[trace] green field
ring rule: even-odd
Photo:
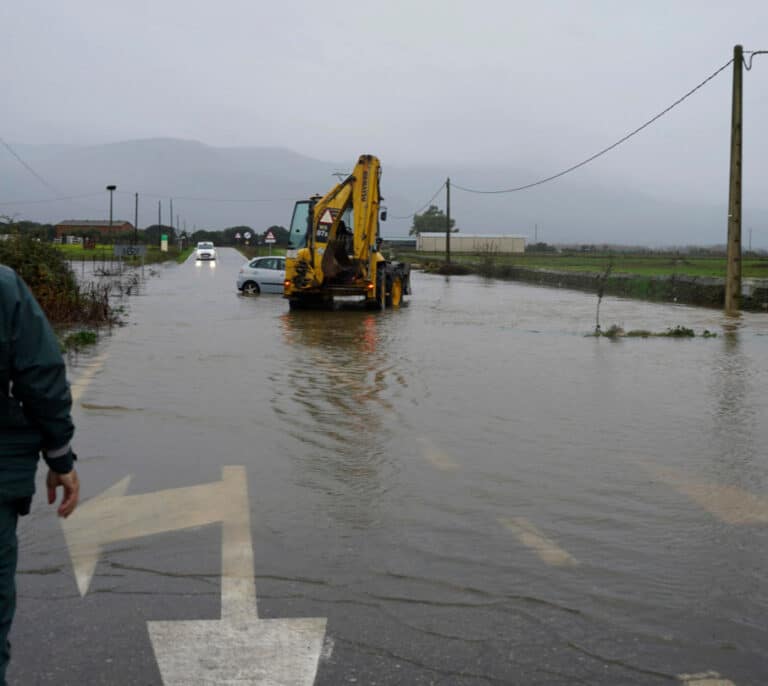
[[[98,244],[92,249],[84,249],[82,245],[55,245],[56,249],[62,252],[68,260],[79,261],[109,261],[117,259],[113,255],[113,246],[109,244]],[[147,246],[147,252],[144,263],[150,264],[173,260],[183,262],[194,249],[190,247],[180,252],[176,246],[169,247],[169,251],[165,253],[161,252],[159,246]],[[134,263],[140,264],[142,260],[132,257]],[[126,259],[126,263],[132,263],[132,259]]]
[[[580,254],[576,253],[505,255],[496,254],[492,256],[462,253],[452,253],[452,262],[470,267],[479,267],[490,262],[496,265],[512,265],[524,268],[545,269],[568,272],[603,273],[612,261],[612,273],[645,276],[657,276],[670,275],[725,278],[726,274],[726,259],[722,257],[698,257],[667,254],[663,255],[611,254]],[[768,278],[768,258],[747,257],[742,260],[742,277],[747,278]],[[397,258],[412,263],[444,262],[445,253],[430,253],[411,251],[396,251]]]

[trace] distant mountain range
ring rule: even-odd
[[[218,229],[247,224],[260,231],[273,224],[288,225],[294,201],[329,190],[336,181],[332,172],[350,169],[356,160],[318,161],[284,148],[255,147],[217,148],[194,141],[174,139],[147,139],[92,146],[12,144],[13,148],[40,179],[4,149],[0,150],[0,214],[53,223],[67,219],[102,219],[108,216],[109,200],[106,185],[115,183],[113,218],[134,222],[134,193],[139,192],[139,227],[157,223],[159,200],[162,204],[162,222],[169,223],[169,198],[182,227]],[[471,194],[454,188],[451,198],[452,215],[464,233],[520,234],[552,243],[608,243],[642,245],[708,245],[725,243],[726,217],[725,196],[713,205],[688,206],[603,183],[577,173],[521,193],[502,195]],[[383,227],[384,236],[407,235],[413,211],[421,210],[448,175],[464,186],[491,190],[532,180],[538,175],[530,170],[466,165],[448,169],[425,165],[390,167],[383,158],[382,190],[390,218]],[[768,226],[768,210],[762,208],[744,216],[744,225]],[[442,191],[433,203],[445,208],[445,195]]]

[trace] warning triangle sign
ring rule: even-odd
[[[320,219],[320,223],[327,224],[332,224],[334,219],[330,209],[326,209]]]

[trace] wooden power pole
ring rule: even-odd
[[[742,218],[742,114],[743,70],[743,47],[737,44],[734,48],[733,69],[732,115],[728,220],[726,289],[725,298],[725,313],[736,314],[740,311],[741,299],[742,264],[741,228]]]

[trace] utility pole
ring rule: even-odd
[[[739,311],[741,302],[742,261],[741,233],[742,185],[742,104],[743,82],[743,47],[737,44],[734,48],[733,68],[732,113],[730,171],[727,251],[727,265],[725,307],[726,314],[736,315]]]
[[[161,215],[162,217],[161,206],[161,202],[162,201],[158,200],[158,238],[159,242],[161,240],[162,230],[161,225],[162,227],[162,223]]]
[[[137,192],[135,194],[135,211],[134,234],[134,245],[138,245],[138,214],[139,196]]]
[[[451,225],[450,202],[450,178],[448,177],[446,181],[446,263],[450,265],[451,259],[450,245]]]
[[[534,242],[537,243],[538,243],[538,225],[536,222],[535,227],[535,237]]]
[[[109,192],[109,198],[110,202],[109,207],[109,226],[111,230],[113,223],[113,193],[116,189],[116,185],[111,184],[106,186],[106,190],[110,191]]]
[[[170,201],[169,218],[170,229],[169,240],[171,240],[171,235],[173,231],[173,202],[171,197]]]

